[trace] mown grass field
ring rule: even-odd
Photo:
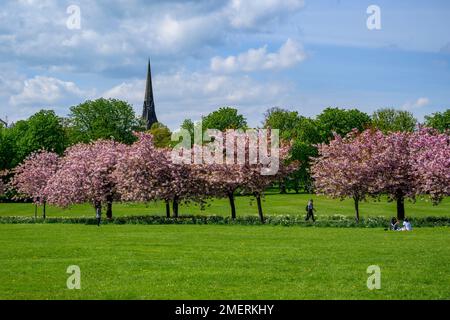
[[[268,192],[262,205],[265,215],[304,215],[306,203],[310,197],[314,199],[317,212],[316,216],[328,216],[336,214],[350,216],[354,215],[353,201],[348,199],[343,201],[307,194],[279,194],[275,192]],[[424,216],[450,216],[450,198],[446,198],[440,205],[434,206],[428,201],[419,198],[415,203],[405,201],[407,216],[415,217]],[[141,204],[123,203],[114,204],[114,216],[149,215],[165,215],[165,208],[164,203]],[[370,201],[361,203],[360,208],[361,217],[374,216],[380,216],[391,217],[396,215],[396,203],[387,201],[382,197],[381,201]],[[181,206],[180,215],[187,214],[218,215],[226,216],[230,215],[229,202],[225,199],[214,199],[203,211],[196,205]],[[52,217],[73,216],[85,216],[92,217],[95,212],[89,204],[75,206],[70,209],[64,210],[52,207],[48,208],[47,215]],[[34,216],[34,204],[5,204],[0,203],[0,216]],[[256,203],[251,204],[250,197],[238,196],[236,200],[237,215],[257,215]],[[41,214],[40,208],[37,214]]]
[[[99,228],[95,226],[54,224],[18,225],[0,225],[0,299],[450,299],[450,230],[446,228],[422,228],[409,232],[390,232],[378,229],[303,228],[299,227],[250,226],[209,226],[169,225],[153,226],[131,225],[106,225]],[[381,289],[371,291],[366,287],[367,276],[366,270],[369,265],[378,265],[381,269]],[[78,265],[81,269],[81,290],[69,290],[66,286],[68,265]]]

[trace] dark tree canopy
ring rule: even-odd
[[[373,126],[378,129],[385,133],[392,132],[410,132],[414,131],[417,125],[417,121],[411,112],[404,110],[398,110],[391,108],[385,108],[377,110],[373,113],[372,118]]]
[[[94,141],[100,139],[113,139],[116,141],[129,144],[135,141],[135,137],[132,131],[143,131],[143,126],[142,121],[137,118],[131,105],[124,101],[113,99],[107,99],[101,98],[93,101],[87,101],[79,105],[71,107],[70,119],[72,127],[73,138],[74,142],[85,142]]]

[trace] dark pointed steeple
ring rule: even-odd
[[[143,107],[143,113],[142,117],[145,121],[147,130],[151,128],[151,127],[154,123],[158,122],[155,111],[155,105],[154,101],[152,85],[151,70],[150,60],[149,58],[148,65],[147,78],[146,85],[144,102]]]

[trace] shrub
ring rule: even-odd
[[[103,220],[102,224],[118,224],[116,225],[129,224],[158,225],[168,224],[225,225],[263,225],[257,216],[247,216],[239,217],[233,220],[229,217],[218,216],[188,215],[177,218],[167,218],[163,216],[147,215],[145,216],[124,216],[116,217],[110,220]],[[277,215],[265,217],[265,224],[269,225],[315,227],[361,228],[388,228],[390,221],[384,217],[374,217],[362,218],[358,224],[353,218],[339,215],[331,216],[320,216],[317,222],[305,221],[303,216],[292,215]],[[93,225],[97,224],[96,218],[82,217],[49,217],[45,219],[40,218],[11,216],[12,217],[0,217],[0,224],[22,224],[45,223],[58,223],[77,224]],[[429,217],[410,218],[413,227],[431,227],[450,226],[450,217]]]

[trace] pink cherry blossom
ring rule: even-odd
[[[319,146],[319,155],[313,162],[312,170],[317,192],[336,198],[352,197],[355,201],[356,218],[359,218],[358,202],[368,195],[374,196],[387,195],[389,200],[396,201],[397,205],[397,216],[400,220],[405,218],[404,200],[409,198],[414,200],[416,196],[427,194],[436,203],[449,194],[450,174],[450,155],[448,134],[441,134],[428,129],[423,129],[417,132],[394,132],[386,135],[378,131],[367,130],[359,134],[356,130],[344,138],[336,135],[329,145],[323,144]]]
[[[112,218],[112,204],[114,200],[120,200],[120,195],[117,191],[115,178],[114,174],[119,156],[125,153],[126,145],[114,141],[106,140],[99,140],[89,144],[78,144],[71,147],[67,150],[61,162],[60,168],[56,174],[51,178],[45,190],[49,203],[64,207],[79,203],[91,203],[95,205],[107,204],[107,217]]]
[[[43,205],[43,217],[46,218],[46,205],[48,198],[48,196],[45,190],[49,182],[58,170],[60,161],[59,157],[56,153],[45,151],[41,151],[32,154],[21,164],[14,169],[14,176],[10,184],[18,193],[18,198],[32,198],[34,203],[37,205]]]
[[[41,204],[47,202],[47,196],[45,189],[49,181],[58,170],[60,161],[59,157],[56,153],[45,151],[41,151],[30,155],[22,164],[15,168],[14,172],[14,176],[11,182],[11,186],[19,193],[19,197],[25,197],[32,198],[34,203]]]
[[[204,179],[208,172],[206,167],[201,164],[197,165],[189,163],[173,163],[171,156],[171,150],[167,149],[159,149],[154,146],[153,142],[153,138],[150,134],[142,133],[138,133],[138,141],[126,149],[120,157],[115,175],[116,180],[118,184],[118,189],[124,201],[137,201],[146,202],[160,200],[166,202],[166,215],[170,215],[169,203],[172,203],[174,217],[178,216],[179,203],[187,203],[192,201],[200,203],[204,203],[205,199],[211,195],[211,193],[208,182]]]

